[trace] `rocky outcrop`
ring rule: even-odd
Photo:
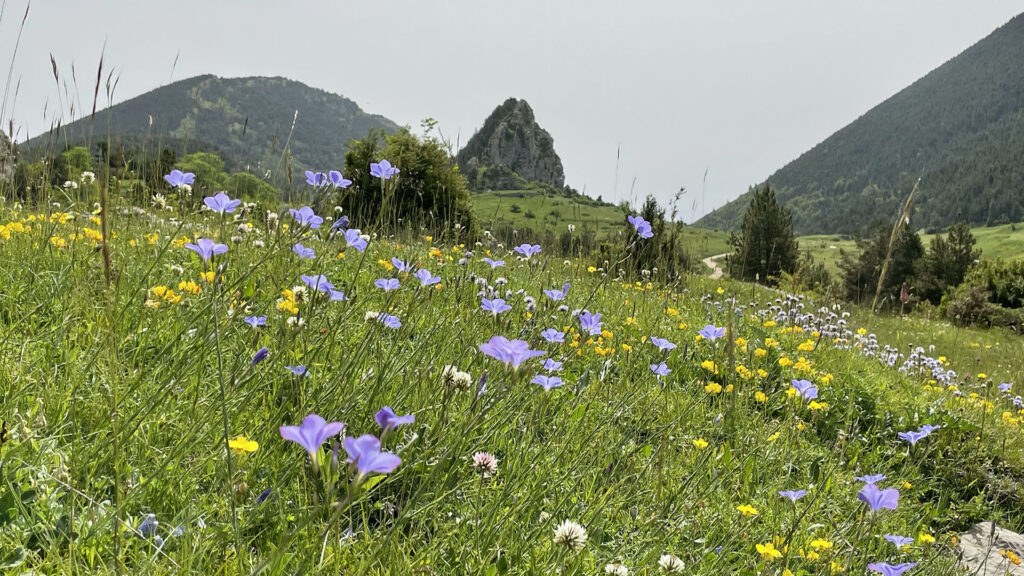
[[[1011,560],[1015,557],[1024,557],[1024,536],[999,526],[992,522],[981,522],[960,536],[959,546],[962,556],[962,562],[970,574],[978,576],[1024,576],[1024,566],[1016,564]]]
[[[552,136],[537,124],[532,107],[524,100],[509,98],[492,113],[457,156],[459,166],[474,172],[480,168],[507,168],[525,180],[542,182],[561,188],[565,179],[562,163],[555,151]]]

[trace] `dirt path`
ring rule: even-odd
[[[716,260],[728,256],[730,253],[725,253],[721,254],[715,255],[703,259],[703,263],[712,270],[709,278],[717,280],[723,277],[723,269],[717,264]]]

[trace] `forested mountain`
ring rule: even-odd
[[[1024,220],[1024,13],[946,63],[877,106],[767,178],[779,199],[792,211],[794,228],[801,234],[850,233],[877,219],[892,220],[919,176],[921,181],[912,223],[913,228],[936,229],[963,220],[975,225],[999,224]],[[750,191],[701,219],[698,224],[710,228],[737,229],[751,198]]]
[[[152,146],[160,146],[162,141],[185,142],[186,150],[175,150],[179,154],[196,151],[187,142],[200,142],[256,173],[284,169],[283,151],[286,144],[291,152],[293,179],[299,178],[305,168],[324,170],[343,167],[346,147],[350,140],[365,137],[371,129],[397,130],[398,125],[382,116],[367,114],[354,102],[341,96],[281,77],[220,78],[210,74],[175,82],[117,104],[107,110],[97,112],[94,120],[86,117],[29,140],[28,147],[37,150],[62,150],[67,144],[94,144],[107,138],[109,117],[109,133],[137,143],[144,136]]]

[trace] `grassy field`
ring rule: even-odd
[[[112,200],[105,212],[91,210],[94,191],[83,185],[84,201],[55,211],[5,206],[0,213],[0,413],[0,565],[14,572],[56,573],[649,574],[663,571],[693,574],[864,574],[869,563],[919,562],[913,574],[956,575],[955,533],[983,519],[1024,527],[1024,435],[1011,392],[992,384],[1021,377],[1024,350],[1001,334],[950,330],[945,325],[850,317],[744,284],[690,276],[672,285],[607,276],[576,262],[483,245],[472,253],[415,236],[390,239],[332,232],[307,212],[269,216],[240,208],[223,215],[189,209],[177,216]],[[938,346],[924,355],[891,359],[885,345],[906,345]],[[911,446],[898,435],[926,424],[942,426]],[[911,543],[898,549],[880,536],[905,535]],[[883,473],[877,487],[854,478]],[[627,260],[640,239],[620,254]]]
[[[507,223],[519,229],[526,228],[564,230],[570,224],[575,225],[578,230],[592,230],[600,238],[613,238],[625,229],[624,214],[618,206],[600,204],[591,200],[582,200],[525,191],[512,190],[478,193],[471,195],[474,208],[484,227]],[[687,226],[682,226],[683,241],[701,258],[728,252],[728,233]]]

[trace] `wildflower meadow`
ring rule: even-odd
[[[0,353],[3,427],[0,433],[0,567],[39,574],[772,574],[958,575],[957,533],[983,519],[1020,527],[1024,449],[1018,363],[1009,362],[987,374],[942,356],[953,352],[875,335],[871,317],[751,284],[686,274],[673,280],[630,272],[655,236],[650,223],[634,213],[623,224],[630,233],[609,258],[563,258],[542,244],[505,245],[485,232],[477,240],[455,226],[439,237],[300,202],[278,207],[251,204],[224,192],[188,201],[197,176],[174,169],[150,204],[133,204],[92,174],[79,176],[73,194],[33,204],[0,203]],[[384,197],[403,169],[382,159],[369,168]],[[307,192],[351,185],[340,172],[307,173]],[[1007,569],[1021,560],[1008,550]]]

